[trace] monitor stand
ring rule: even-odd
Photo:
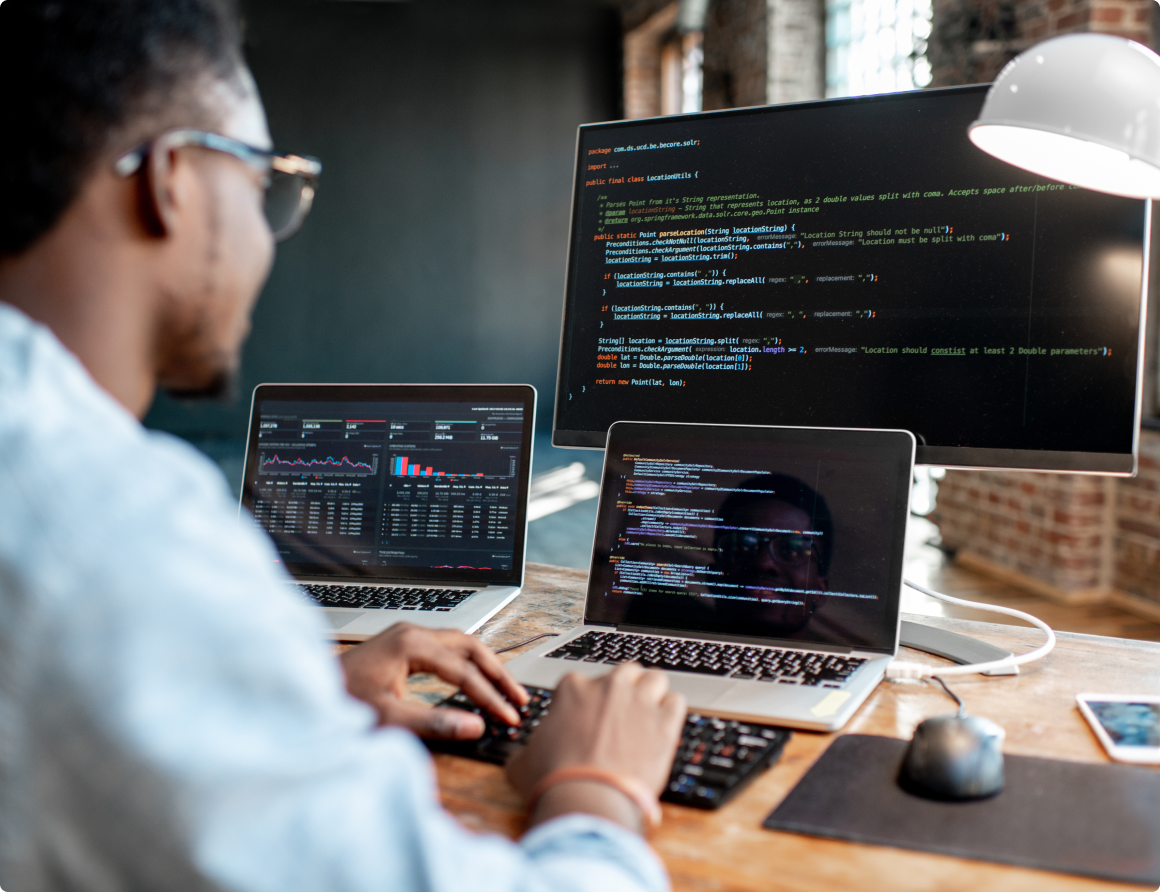
[[[948,659],[960,665],[988,662],[1011,656],[1011,652],[969,637],[918,623],[902,620],[900,645]],[[1005,668],[982,673],[988,675],[1017,675],[1019,670],[1015,665]]]

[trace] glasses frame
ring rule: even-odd
[[[766,552],[774,562],[786,567],[806,566],[812,561],[820,568],[821,560],[816,538],[809,536],[801,536],[790,533],[781,533],[770,536],[733,531],[725,535],[722,539],[746,535],[754,535],[758,541],[757,546],[751,550],[756,553]],[[780,539],[800,539],[810,544],[809,552],[805,559],[799,563],[782,560],[773,550],[774,542]],[[720,546],[722,554],[732,555],[751,549],[725,548]]]
[[[162,141],[169,147],[197,146],[230,155],[265,174],[277,172],[299,177],[303,180],[298,205],[289,221],[276,231],[270,227],[276,242],[285,241],[300,229],[311,208],[323,166],[318,159],[309,156],[287,155],[260,148],[217,133],[184,128],[167,131],[154,139],[147,141],[120,155],[114,163],[114,169],[119,176],[128,177],[138,172],[155,144]]]

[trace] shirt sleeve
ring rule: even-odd
[[[377,889],[406,890],[519,890],[531,892],[665,892],[668,880],[657,858],[639,837],[607,821],[584,815],[567,815],[534,828],[517,845],[498,835],[470,832],[439,808],[430,779],[429,763],[419,744],[404,731],[388,731],[375,744],[384,760],[375,777],[353,775],[345,795],[332,789],[298,789],[283,809],[276,796],[260,804],[258,811],[226,805],[205,841],[203,859],[206,870],[227,887],[257,890]],[[255,857],[255,843],[266,850],[266,857]],[[244,831],[263,824],[267,831]]]
[[[189,888],[262,892],[395,890],[472,891],[661,892],[669,887],[660,862],[638,836],[598,818],[570,814],[537,827],[518,842],[467,830],[440,807],[429,757],[417,739],[401,729],[375,729],[373,712],[348,696],[317,611],[290,589],[272,548],[252,522],[239,521],[215,470],[183,447],[151,436],[130,460],[132,476],[86,484],[71,478],[63,515],[55,516],[51,481],[26,480],[10,492],[23,493],[28,523],[20,561],[49,571],[13,573],[9,592],[30,618],[22,654],[35,663],[19,694],[27,724],[22,745],[28,774],[16,796],[30,827],[18,859],[8,853],[5,883],[13,888]],[[126,458],[96,453],[93,462]]]
[[[537,862],[551,888],[564,890],[581,889],[574,878],[582,876],[585,890],[594,882],[602,889],[633,889],[664,890],[668,888],[667,875],[651,848],[638,837],[607,821],[586,815],[567,815],[541,825],[529,832],[520,843]]]

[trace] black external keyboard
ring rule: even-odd
[[[328,607],[391,609],[426,611],[450,611],[473,594],[475,590],[463,590],[397,587],[377,587],[319,583],[299,583],[300,587],[304,590],[321,606]]]
[[[634,661],[650,668],[705,674],[740,679],[826,687],[840,687],[866,660],[833,654],[779,650],[773,648],[697,640],[665,638],[630,633],[590,631],[547,653],[547,657],[586,662],[613,664]]]
[[[668,783],[660,799],[669,802],[713,810],[724,804],[765,769],[775,762],[791,733],[787,730],[761,724],[734,721],[688,714]],[[439,706],[460,708],[482,716],[486,724],[484,735],[475,741],[425,741],[432,751],[450,753],[502,765],[524,743],[546,713],[552,700],[552,690],[527,686],[531,701],[519,710],[524,721],[518,726],[510,726],[486,713],[460,692],[442,702]]]

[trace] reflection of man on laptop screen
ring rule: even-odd
[[[768,475],[745,480],[725,499],[719,510],[720,523],[715,534],[716,562],[724,583],[736,587],[738,595],[756,598],[762,622],[781,628],[788,639],[803,630],[823,600],[833,545],[833,524],[825,500],[809,486],[789,475]]]

